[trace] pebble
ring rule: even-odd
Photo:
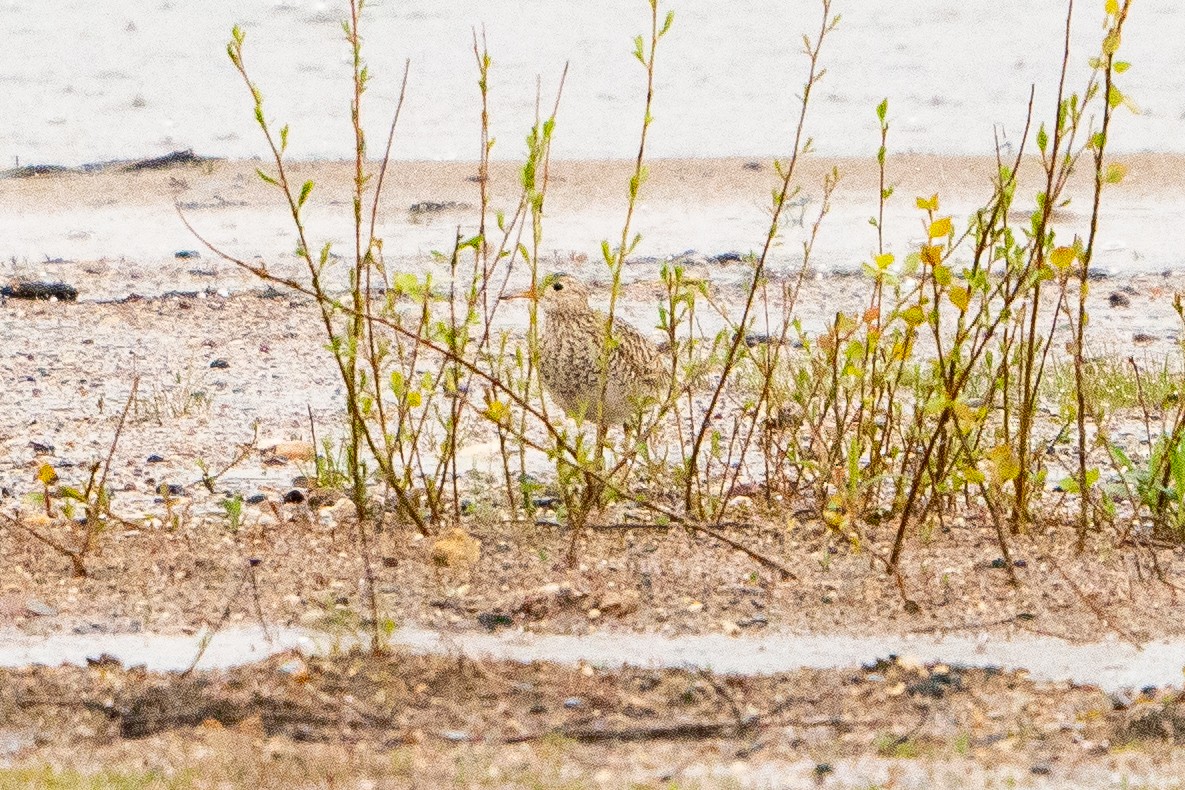
[[[42,601],[35,599],[30,599],[25,604],[25,610],[32,615],[44,617],[53,617],[57,615],[58,611]]]

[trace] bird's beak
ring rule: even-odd
[[[533,301],[538,301],[538,292],[532,287],[524,291],[506,295],[500,298],[507,300],[516,299],[529,299]]]

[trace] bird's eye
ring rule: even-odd
[[[555,291],[559,291],[563,290],[563,286],[561,282],[557,282],[553,284],[553,288]]]

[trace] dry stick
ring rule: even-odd
[[[776,237],[780,219],[791,185],[801,148],[809,99],[812,88],[823,74],[816,68],[823,41],[832,25],[830,18],[830,0],[822,0],[822,20],[819,34],[813,48],[807,48],[807,53],[810,62],[807,81],[804,86],[799,117],[794,136],[794,144],[790,160],[784,170],[781,188],[775,201],[770,225],[761,254],[754,266],[753,283],[749,288],[739,325],[745,326],[752,311],[758,288],[764,273],[766,263]],[[687,463],[687,476],[684,488],[684,507],[691,512],[692,489],[697,476],[690,472],[698,467],[698,459],[704,441],[712,424],[712,416],[721,398],[726,381],[737,362],[740,347],[744,340],[743,333],[737,333],[729,348],[716,386],[709,401],[705,416],[696,433]]]
[[[705,525],[625,491],[614,484],[608,476],[600,475],[597,479],[614,494],[645,509],[668,518],[674,522],[691,530],[706,534],[749,556],[764,566],[777,571],[786,579],[797,578],[790,570],[775,560],[723,536]],[[454,360],[461,366],[486,381],[495,389],[504,394],[527,413],[539,420],[556,443],[556,448],[576,458],[576,450],[566,442],[563,434],[536,408],[524,397],[513,391],[498,379],[464,358]],[[266,281],[283,285],[298,293],[317,299],[330,300],[327,295],[318,293],[297,281],[271,274],[265,267],[251,264],[236,258],[214,246],[197,232],[178,209],[180,219],[200,243],[215,254]],[[414,333],[385,318],[367,313],[367,320],[382,325],[422,346],[446,357],[451,356],[448,349]],[[523,443],[535,450],[546,452],[551,450],[522,436]]]
[[[1092,259],[1099,221],[1101,198],[1104,181],[1103,167],[1107,137],[1112,115],[1111,96],[1115,48],[1108,46],[1107,42],[1114,35],[1118,40],[1132,0],[1126,0],[1103,44],[1104,60],[1103,117],[1099,143],[1094,152],[1094,191],[1087,245],[1083,253],[1079,275],[1078,323],[1074,361],[1077,408],[1079,493],[1080,501],[1077,551],[1085,551],[1086,533],[1090,524],[1089,514],[1090,496],[1087,483],[1086,432],[1086,408],[1083,362],[1086,319],[1086,300],[1089,265]]]
[[[98,509],[106,487],[106,482],[112,461],[126,422],[126,418],[137,393],[139,382],[139,376],[134,376],[130,392],[122,411],[111,443],[104,461],[94,466],[85,492],[86,530],[81,545],[76,549],[71,549],[55,540],[24,524],[19,515],[13,516],[1,514],[9,523],[62,554],[71,560],[73,576],[84,578],[88,576],[85,566],[85,559],[93,547],[94,539],[101,526]],[[94,473],[100,466],[102,470],[96,491]],[[95,501],[91,502],[91,493],[94,493]],[[46,493],[46,501],[49,501],[48,487]],[[115,517],[119,522],[126,523],[123,519]]]
[[[311,409],[311,404],[306,404],[306,408],[309,420],[311,442],[313,449],[314,459],[314,485],[320,485],[321,471],[321,466],[319,462],[320,457],[316,439],[315,423]]]
[[[92,547],[94,538],[100,528],[98,508],[104,494],[107,479],[115,452],[124,428],[129,411],[137,393],[140,379],[138,375],[133,378],[128,398],[125,403],[122,411],[106,457],[102,465],[102,471],[95,496],[95,503],[91,504],[88,490],[87,503],[87,528],[83,543],[79,553],[80,559],[86,556]]]
[[[557,736],[583,742],[629,741],[679,739],[698,739],[733,736],[764,726],[759,721],[751,720],[739,724],[735,721],[715,722],[696,722],[664,724],[616,729],[602,729],[586,727],[560,727],[540,732],[513,736],[502,741],[505,745],[535,741],[543,738]]]
[[[77,577],[86,577],[87,573],[82,559],[77,551],[69,548],[23,523],[19,513],[15,516],[0,512],[1,516],[13,526],[25,532],[37,540],[45,544],[70,559],[73,569],[73,575]]]
[[[1032,288],[1032,304],[1027,335],[1023,340],[1024,352],[1021,362],[1021,376],[1022,396],[1017,445],[1020,450],[1020,472],[1014,480],[1015,500],[1013,504],[1015,520],[1014,529],[1018,531],[1027,518],[1029,446],[1035,407],[1036,383],[1033,369],[1037,354],[1037,329],[1041,284],[1039,278]],[[1034,237],[1036,241],[1032,262],[1038,270],[1044,262],[1045,250],[1044,242],[1053,209],[1055,190],[1055,177],[1063,133],[1062,109],[1071,45],[1071,26],[1074,1],[1069,0],[1066,15],[1063,55],[1058,83],[1052,151],[1046,164],[1046,186],[1041,215]],[[1041,364],[1043,370],[1044,355]]]
[[[217,623],[202,636],[198,649],[190,665],[179,676],[183,678],[188,677],[195,669],[215,636],[230,617],[232,603],[239,595],[249,576],[253,576],[252,567],[249,560],[233,591],[227,598]]]
[[[1142,649],[1143,643],[1132,633],[1114,623],[1107,615],[1098,604],[1093,601],[1061,567],[1051,555],[1045,555],[1041,559],[1049,563],[1067,583],[1075,593],[1091,611],[1099,621],[1118,635],[1122,639],[1138,649]]]

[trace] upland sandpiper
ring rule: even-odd
[[[657,397],[665,378],[665,361],[657,346],[631,325],[615,315],[607,351],[606,342],[607,313],[589,307],[589,288],[578,279],[564,273],[552,273],[542,279],[534,290],[516,296],[534,298],[543,312],[543,321],[539,331],[539,361],[541,378],[549,394],[564,411],[575,418],[607,426],[624,424],[647,398]]]

